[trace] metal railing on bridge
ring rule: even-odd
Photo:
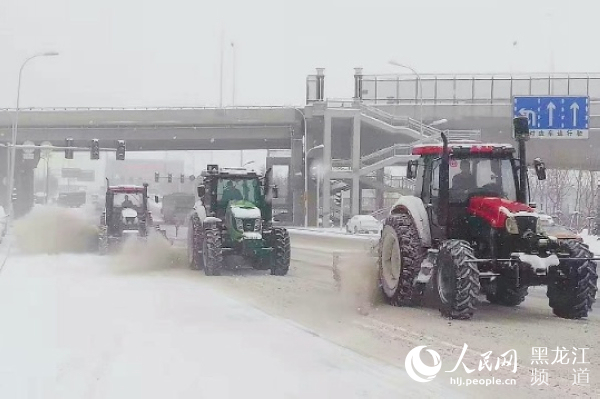
[[[588,96],[591,101],[600,101],[600,73],[534,73],[530,74],[421,74],[423,91],[422,98],[425,103],[442,104],[510,104],[514,96],[537,96],[552,95],[563,96],[567,95]],[[364,75],[362,79],[362,101],[367,104],[376,105],[419,104],[421,96],[418,79],[413,75]]]
[[[362,103],[358,101],[350,99],[326,99],[327,108],[336,108],[359,109],[362,115],[381,121],[390,126],[397,127],[405,127],[420,133],[422,127],[423,135],[427,138],[432,138],[440,141],[442,132],[447,133],[448,137],[455,140],[460,139],[477,140],[478,142],[481,138],[481,130],[441,130],[413,118],[406,116],[398,116],[370,105]]]

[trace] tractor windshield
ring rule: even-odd
[[[260,196],[260,185],[258,179],[249,179],[234,178],[230,179],[219,179],[217,187],[217,202],[225,206],[230,202],[228,201],[245,200],[256,204]]]
[[[453,202],[462,202],[467,200],[470,196],[479,194],[487,196],[495,196],[508,199],[513,201],[517,201],[517,194],[515,178],[513,166],[511,159],[505,158],[480,158],[458,159],[450,159],[450,200]],[[432,196],[437,197],[439,194],[439,167],[442,160],[435,160],[432,179]]]
[[[114,193],[113,203],[115,207],[132,208],[140,208],[142,205],[142,193]]]

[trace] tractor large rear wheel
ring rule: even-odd
[[[479,271],[475,262],[469,262],[475,259],[473,250],[466,241],[458,240],[448,240],[442,244],[439,252],[436,273],[435,283],[439,295],[440,303],[440,311],[443,316],[455,319],[470,319],[473,315],[480,289]]]
[[[407,214],[392,214],[385,219],[379,246],[378,266],[379,270],[379,280],[382,291],[387,301],[394,306],[414,305],[417,300],[418,292],[412,284],[419,272],[421,263],[425,256],[425,251],[421,244],[421,240],[414,222],[411,216]]]
[[[272,233],[272,245],[273,251],[272,256],[271,275],[283,276],[287,274],[289,270],[291,259],[291,245],[288,231],[284,228],[273,228]]]
[[[597,265],[593,260],[561,260],[559,266],[550,272],[547,293],[549,300],[549,304],[556,316],[568,319],[576,319],[583,318],[588,316],[588,312],[592,310],[592,306],[597,292],[597,283],[598,279],[597,270]],[[570,258],[592,258],[593,254],[586,245],[574,240],[569,240],[564,243],[563,250],[568,253]]]
[[[204,271],[207,276],[220,276],[223,263],[222,244],[220,230],[215,226],[206,226],[204,230],[203,249],[202,254],[204,266]]]

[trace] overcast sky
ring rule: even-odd
[[[0,107],[14,107],[18,67],[26,57],[39,51],[52,50],[60,52],[60,57],[35,59],[25,70],[21,106],[202,106],[219,104],[220,32],[225,32],[225,105],[232,104],[232,41],[236,52],[236,105],[302,105],[305,97],[305,77],[317,67],[326,67],[326,97],[351,97],[353,66],[363,66],[366,73],[391,73],[397,71],[386,63],[391,57],[424,72],[468,72],[549,71],[554,63],[554,71],[599,71],[600,56],[595,47],[600,1],[432,0],[427,1],[379,0],[364,1],[344,0],[222,0],[216,1],[180,0],[161,1],[155,0],[3,0],[0,4]]]

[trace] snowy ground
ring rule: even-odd
[[[474,319],[466,322],[444,320],[435,307],[399,308],[382,304],[376,285],[376,270],[371,256],[376,237],[356,237],[330,232],[314,233],[292,230],[292,267],[287,277],[276,277],[254,270],[231,271],[220,277],[205,277],[202,272],[187,270],[184,251],[185,229],[181,229],[173,247],[160,240],[151,242],[147,248],[134,243],[110,258],[87,254],[21,254],[13,251],[0,275],[0,398],[172,398],[265,397],[283,398],[422,397],[552,398],[600,396],[600,355],[597,351],[600,334],[600,314],[594,313],[587,320],[569,321],[552,316],[543,287],[531,289],[525,304],[511,309],[482,302]],[[469,346],[463,362],[475,370],[484,352],[493,351],[492,359],[511,348],[517,350],[519,362],[517,374],[506,370],[446,373],[442,372],[429,384],[410,381],[404,369],[405,356],[414,346],[425,345],[437,351],[443,360],[443,371],[453,368],[465,343]],[[590,386],[582,387],[572,385],[573,365],[547,365],[549,386],[531,386],[531,347],[547,347],[550,355],[555,347],[587,347]],[[450,386],[450,376],[468,378],[515,378],[518,386]],[[332,266],[334,253],[340,257],[337,289]],[[0,251],[6,253],[6,241]]]
[[[145,255],[140,244],[132,243],[116,256],[102,257],[91,254],[26,254],[19,251],[14,237],[9,237],[1,247],[3,260],[11,243],[11,251],[0,275],[0,398],[228,398],[251,397],[274,398],[316,398],[461,397],[435,383],[424,385],[411,381],[403,370],[371,357],[357,353],[320,337],[314,332],[288,319],[272,316],[249,304],[231,297],[211,287],[213,282],[199,273],[182,268],[184,262],[181,253],[158,241],[152,242]]]

